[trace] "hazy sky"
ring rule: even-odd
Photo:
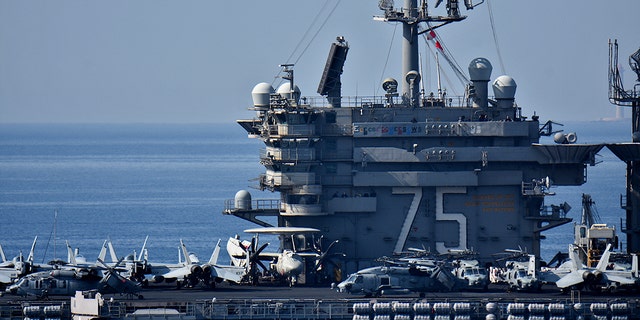
[[[389,76],[400,79],[400,26],[395,30],[394,24],[373,21],[372,16],[381,14],[376,0],[312,1],[288,0],[257,1],[175,0],[122,0],[100,1],[74,0],[0,0],[0,123],[39,122],[87,123],[133,122],[158,123],[233,122],[238,118],[252,118],[250,90],[259,82],[272,82],[280,69],[279,64],[296,61],[295,78],[304,95],[314,97],[330,45],[339,34],[345,37],[351,47],[343,75],[343,95],[380,95],[380,79]],[[516,101],[528,117],[535,111],[544,120],[592,120],[614,116],[616,110],[607,100],[608,38],[617,38],[620,44],[620,63],[626,69],[625,84],[629,89],[635,80],[628,67],[627,57],[640,47],[640,0],[597,1],[519,0],[490,0],[505,70],[518,84]],[[487,2],[470,11],[463,10],[468,20],[437,30],[464,71],[474,57],[487,57],[494,65],[493,79],[502,74],[491,30]],[[450,95],[463,92],[459,84],[443,81]],[[337,3],[335,10],[312,42],[314,34]],[[435,91],[433,76],[427,76],[428,91]],[[425,69],[433,74],[433,62],[425,62]],[[288,60],[299,42],[298,53]],[[443,15],[443,7],[432,11]],[[390,59],[386,62],[391,44]],[[396,0],[396,7],[404,2]]]

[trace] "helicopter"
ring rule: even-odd
[[[80,269],[56,269],[48,271],[42,271],[29,274],[21,278],[15,283],[6,289],[6,293],[15,295],[26,296],[34,296],[40,299],[46,299],[50,296],[74,296],[76,291],[90,291],[94,290],[102,294],[125,294],[137,296],[140,300],[144,298],[139,293],[140,289],[140,285],[120,275],[117,270],[119,264],[122,260],[117,263],[115,267],[108,267],[101,259],[97,259],[100,266],[92,267],[87,273]]]

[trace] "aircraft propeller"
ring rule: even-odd
[[[125,293],[135,295],[140,299],[144,297],[138,293],[140,290],[140,284],[139,284],[127,279],[118,272],[118,268],[124,259],[122,256],[113,267],[106,265],[102,259],[98,258],[96,262],[100,265],[99,268],[105,270],[103,277],[100,281],[100,285],[97,291],[104,292]]]
[[[251,283],[256,285],[259,277],[257,265],[259,265],[264,271],[269,270],[262,262],[260,259],[260,253],[270,244],[265,242],[262,246],[258,247],[258,235],[252,237],[251,244],[248,246],[243,248],[248,258],[248,272],[250,279]]]

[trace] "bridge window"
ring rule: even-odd
[[[318,195],[300,194],[294,194],[292,195],[288,195],[287,198],[287,203],[290,204],[316,204],[320,201]]]

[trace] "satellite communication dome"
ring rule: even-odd
[[[398,82],[393,78],[389,77],[389,78],[384,79],[382,86],[383,89],[388,93],[393,93],[397,92],[397,90]]]
[[[286,82],[281,85],[277,89],[276,93],[280,94],[281,96],[288,99],[292,99],[291,94],[291,84],[288,82]],[[301,94],[301,92],[298,86],[294,84],[294,95],[293,99],[295,99],[296,103],[299,103],[299,99]]]
[[[488,59],[479,57],[472,60],[470,63],[468,68],[471,81],[489,81],[491,75],[492,69],[492,65]]]
[[[415,70],[411,70],[405,75],[405,79],[407,83],[411,83],[413,81],[419,81],[421,78],[420,74],[416,71]]]
[[[517,85],[513,78],[507,75],[503,75],[495,79],[493,83],[493,87],[494,95],[496,99],[505,99],[512,100],[515,98],[515,94]]]
[[[276,91],[274,89],[269,83],[264,82],[256,84],[251,92],[254,106],[259,107],[265,107],[269,106],[270,99],[270,95]]]
[[[251,195],[248,191],[244,190],[239,190],[235,195],[234,199],[234,203],[235,209],[248,210],[252,209],[251,208]]]

